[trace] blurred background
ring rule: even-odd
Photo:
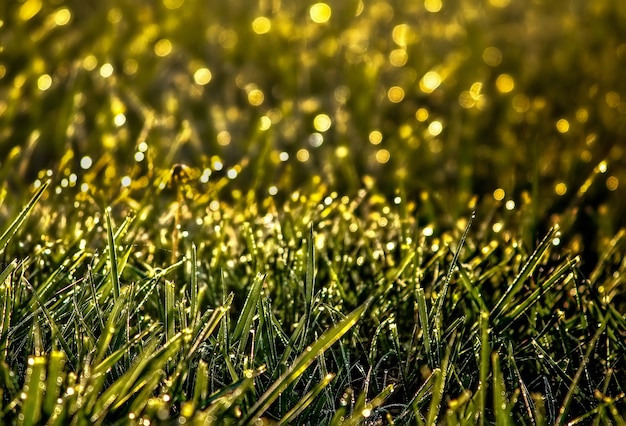
[[[624,224],[626,175],[624,152],[626,140],[626,2],[607,0],[485,0],[481,1],[411,0],[331,0],[324,2],[265,0],[202,1],[198,0],[131,1],[109,0],[96,2],[27,0],[3,2],[0,8],[0,160],[5,189],[18,193],[46,174],[70,179],[65,185],[80,187],[83,172],[96,168],[99,186],[142,186],[177,163],[184,163],[208,177],[223,174],[233,181],[227,191],[243,190],[264,197],[285,195],[320,176],[325,190],[354,196],[363,186],[391,198],[398,196],[431,207],[430,218],[444,224],[486,203],[518,214],[537,234],[555,221],[564,221],[578,230],[578,244],[593,246],[596,235],[607,240]]]

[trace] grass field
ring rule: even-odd
[[[446,424],[626,424],[626,193],[626,2],[606,0],[570,1],[329,0],[325,3],[272,0],[99,2],[23,0],[2,3],[0,16],[0,423],[25,425],[150,424],[317,424],[321,425]]]

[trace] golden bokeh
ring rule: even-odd
[[[557,130],[561,133],[566,133],[569,131],[570,127],[568,120],[561,118],[563,119],[559,119],[556,123],[556,126]]]
[[[194,82],[199,85],[204,85],[208,84],[211,80],[212,79],[212,75],[211,71],[207,68],[202,67],[195,71],[193,78],[194,78]]]
[[[62,8],[57,10],[54,16],[54,21],[57,26],[62,26],[66,25],[70,22],[71,18],[71,13],[69,9],[67,8]]]
[[[39,90],[44,91],[48,90],[51,86],[52,84],[52,80],[51,76],[47,74],[44,74],[39,77],[37,82],[37,86]]]
[[[397,103],[401,102],[404,98],[405,94],[404,89],[398,86],[392,86],[388,91],[387,96],[389,100],[393,103]]]
[[[268,33],[271,29],[271,22],[268,18],[264,16],[260,16],[260,17],[255,18],[252,23],[252,27],[253,31],[257,34],[264,34]]]
[[[369,137],[369,142],[373,145],[378,145],[382,142],[383,138],[382,134],[379,130],[375,130],[370,132]]]
[[[316,130],[320,132],[325,132],[329,130],[332,124],[332,122],[330,118],[327,114],[319,114],[314,118],[313,123],[313,125]]]
[[[435,13],[436,13],[442,10],[443,4],[441,0],[425,0],[424,3],[425,8],[428,12]]]
[[[265,97],[263,92],[259,89],[253,89],[249,91],[248,96],[248,102],[253,106],[260,106],[264,101]]]
[[[555,185],[555,193],[560,196],[564,196],[567,191],[567,186],[564,182],[560,182]]]
[[[321,2],[315,4],[311,6],[309,13],[311,18],[313,22],[318,23],[325,23],[330,19],[332,11],[329,5],[325,3]]]
[[[157,56],[162,57],[168,56],[172,51],[173,47],[171,41],[167,39],[161,39],[159,40],[158,40],[154,47],[154,51]]]
[[[496,80],[496,86],[499,92],[504,93],[508,93],[512,91],[515,87],[515,83],[513,77],[508,74],[500,74]]]
[[[439,73],[435,71],[428,71],[421,79],[419,85],[422,92],[427,93],[431,93],[438,88],[442,81],[441,77]]]
[[[380,149],[376,152],[375,157],[377,162],[382,164],[387,163],[390,159],[391,155],[389,151],[386,149]]]

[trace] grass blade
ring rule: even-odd
[[[568,387],[568,391],[559,410],[559,416],[557,417],[556,424],[562,426],[566,421],[567,417],[575,392],[580,391],[578,384],[586,367],[590,360],[591,354],[596,347],[596,344],[601,335],[605,332],[608,320],[608,315],[606,315],[590,342],[589,342],[583,358],[577,371],[571,383]]]
[[[190,325],[193,330],[195,327],[198,316],[198,274],[197,253],[197,249],[195,243],[192,243],[191,256],[191,272],[190,295]]]
[[[506,318],[502,326],[501,330],[505,330],[530,308],[530,306],[537,302],[543,294],[563,278],[568,278],[564,276],[568,270],[574,267],[579,262],[579,257],[563,264],[530,295],[521,302],[514,307],[511,312],[506,314]]]
[[[34,357],[29,357],[24,386],[22,408],[21,412],[23,417],[21,422],[22,426],[34,426],[40,423],[41,416],[41,410],[43,399],[44,387],[39,385],[45,383],[46,373],[46,358],[42,356],[36,356]]]
[[[324,389],[328,386],[335,376],[335,375],[329,372],[316,386],[303,396],[301,400],[290,410],[285,415],[278,423],[278,425],[286,425],[290,424],[295,421],[296,417],[304,411]]]
[[[426,425],[433,425],[437,424],[437,420],[439,415],[442,404],[441,404],[446,386],[448,371],[448,364],[450,356],[452,342],[447,347],[446,352],[442,361],[440,374],[437,375],[434,383],[432,397],[428,412]]]
[[[422,339],[426,353],[426,356],[430,367],[434,368],[436,365],[431,345],[430,334],[431,330],[429,325],[427,309],[424,291],[420,286],[417,290],[418,318],[419,318],[420,326],[422,329]]]
[[[3,253],[8,243],[22,225],[31,212],[34,207],[50,184],[51,180],[48,180],[42,184],[17,217],[9,226],[0,237],[0,254]]]
[[[313,363],[317,356],[323,353],[353,327],[357,322],[370,304],[372,300],[371,298],[365,303],[348,315],[336,325],[327,331],[314,343],[301,353],[288,370],[278,378],[258,400],[239,424],[244,425],[253,423],[262,413],[266,411],[269,407],[289,385],[302,375],[307,368]]]
[[[57,403],[57,399],[59,398],[61,391],[61,384],[63,383],[65,374],[63,370],[64,368],[66,358],[64,353],[60,351],[52,351],[48,358],[47,379],[45,389],[45,394],[43,404],[43,410],[46,415],[51,416]]]
[[[495,420],[496,425],[508,425],[512,424],[512,419],[510,415],[509,406],[506,396],[506,387],[500,365],[500,357],[497,351],[494,351],[491,356],[493,373],[493,408],[495,412]]]
[[[304,321],[306,325],[306,330],[310,330],[310,323],[313,310],[313,301],[315,289],[315,255],[314,242],[313,227],[311,224],[309,231],[309,237],[307,243],[307,256],[306,260],[305,283],[304,293],[305,297],[305,317]],[[300,348],[302,348],[306,341],[306,337],[307,333],[301,333],[301,341]]]
[[[491,347],[489,343],[489,313],[483,311],[480,315],[479,325],[481,336],[481,345],[479,363],[479,385],[477,393],[478,403],[478,409],[479,423],[481,426],[485,424],[485,413],[487,397],[487,389],[490,360]]]
[[[119,299],[120,291],[120,286],[118,270],[117,257],[117,253],[114,235],[111,222],[111,211],[109,207],[105,212],[108,242],[108,247],[110,267],[110,275],[113,292],[115,300]]]
[[[460,254],[465,242],[473,221],[476,215],[475,210],[470,217],[461,238],[444,282],[443,288],[441,292],[438,296],[438,302],[435,310],[434,325],[434,334],[437,342],[441,342],[441,334],[443,311],[444,304],[447,297],[450,282],[456,266],[458,262]]]
[[[534,271],[545,253],[552,244],[552,240],[558,231],[559,230],[558,225],[550,229],[550,230],[529,258],[513,281],[496,304],[492,310],[494,321],[506,312],[513,297],[521,288],[526,280]]]
[[[266,276],[262,274],[258,274],[255,278],[246,298],[240,315],[234,331],[231,337],[231,341],[235,342],[239,341],[239,353],[244,352],[248,337],[248,332],[252,323],[260,297],[264,281]]]

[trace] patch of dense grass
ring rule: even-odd
[[[110,1],[96,3],[27,1],[4,6],[0,37],[0,219],[0,415],[5,423],[46,424],[254,423],[257,419],[284,424],[513,424],[623,424],[626,341],[624,198],[624,82],[619,71],[626,60],[626,8],[611,1],[572,1],[566,5],[494,0],[483,5],[399,1],[306,3],[267,1],[253,5],[239,1],[209,5],[193,0],[138,4]]]

